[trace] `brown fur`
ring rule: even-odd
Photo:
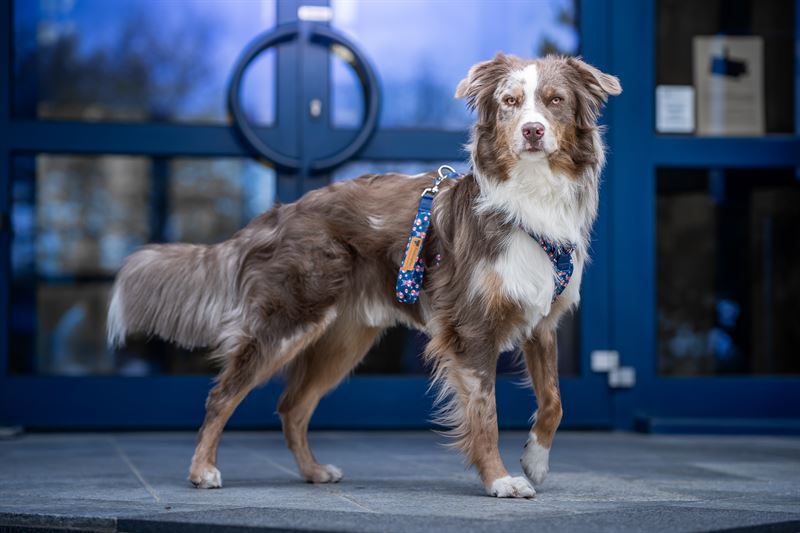
[[[562,416],[562,408],[558,382],[557,365],[556,336],[554,331],[549,330],[539,332],[525,343],[523,351],[527,368],[531,377],[538,404],[533,431],[536,435],[538,443],[547,448],[551,447],[553,438]]]
[[[112,345],[123,342],[126,335],[138,332],[170,339],[186,346],[211,346],[224,366],[207,400],[207,411],[190,472],[190,480],[200,487],[220,486],[215,467],[220,435],[230,415],[249,391],[286,367],[287,386],[278,406],[288,444],[305,479],[316,482],[337,481],[341,474],[332,466],[318,464],[307,443],[308,423],[319,400],[357,365],[383,329],[399,321],[424,330],[432,337],[425,352],[440,390],[441,420],[451,426],[456,445],[477,468],[488,491],[495,481],[508,475],[499,455],[494,391],[496,360],[502,348],[528,327],[524,304],[503,292],[504,280],[495,272],[478,268],[496,262],[519,227],[502,212],[475,209],[483,187],[472,173],[455,182],[445,182],[434,204],[433,221],[423,252],[427,265],[437,253],[442,255],[442,264],[429,268],[419,302],[411,306],[394,301],[394,282],[421,191],[430,185],[432,175],[418,177],[390,174],[365,176],[309,193],[293,204],[275,206],[224,243],[210,246],[153,245],[133,254],[124,264],[115,284],[109,316],[109,338]],[[579,199],[586,220],[580,258],[585,257],[588,235],[596,209],[597,185],[603,149],[595,122],[605,95],[619,89],[613,78],[573,59],[549,58],[538,60],[545,81],[570,96],[551,119],[558,129],[559,150],[550,156],[550,165],[587,191]],[[514,110],[503,110],[497,99],[500,86],[513,71],[531,62],[500,55],[473,68],[456,92],[479,112],[473,135],[473,164],[485,179],[506,181],[519,158],[511,149],[513,131],[507,124]],[[557,302],[524,345],[525,358],[540,403],[535,431],[540,444],[549,447],[561,415],[555,359],[555,331],[559,316],[573,304]],[[474,292],[476,275],[482,292]]]

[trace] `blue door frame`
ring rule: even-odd
[[[655,431],[768,432],[800,432],[800,376],[664,377],[658,375],[656,348],[656,171],[658,167],[789,168],[800,171],[800,111],[796,105],[795,134],[751,138],[705,138],[656,134],[654,113],[641,110],[654,110],[656,17],[654,1],[612,0],[613,21],[608,30],[611,36],[612,70],[623,80],[624,104],[611,107],[610,118],[615,127],[610,130],[609,140],[613,150],[607,181],[606,199],[611,203],[610,255],[614,258],[610,277],[612,326],[611,343],[621,354],[622,364],[634,366],[637,372],[637,384],[633,389],[614,392],[614,427]],[[800,61],[795,53],[795,103],[800,102]],[[796,2],[795,50],[800,50],[800,2]]]
[[[204,399],[210,386],[210,376],[96,377],[64,377],[9,374],[10,262],[11,154],[59,153],[72,154],[121,154],[163,156],[246,156],[250,154],[229,126],[55,122],[11,118],[10,90],[13,24],[11,0],[0,0],[0,52],[4,65],[0,87],[0,168],[3,186],[0,198],[3,220],[0,242],[3,253],[0,289],[0,323],[4,324],[0,338],[0,423],[43,428],[123,428],[196,427],[202,420]],[[584,279],[583,313],[593,319],[581,321],[581,375],[560,380],[566,409],[564,425],[575,427],[610,427],[612,420],[611,399],[604,377],[589,373],[589,349],[608,347],[610,339],[608,243],[609,218],[604,201],[595,235],[594,262]],[[328,52],[320,48],[280,47],[277,56],[277,127],[260,128],[259,132],[276,149],[286,153],[324,144],[340,148],[352,132],[333,129],[326,123],[312,123],[302,104],[314,97],[322,99],[323,109],[329,108]],[[420,427],[429,424],[432,397],[428,392],[428,380],[422,376],[355,376],[344,383],[321,403],[312,423],[319,427]],[[468,132],[405,130],[379,130],[358,157],[370,161],[428,160],[433,168],[441,162],[461,159]],[[602,67],[607,66],[609,45],[605,26],[609,23],[604,2],[588,2],[581,9],[581,40],[584,57]],[[273,412],[282,385],[270,383],[252,393],[230,420],[233,427],[276,427],[280,422]],[[500,377],[497,388],[500,423],[506,427],[525,427],[535,407],[533,394],[517,385],[518,378]],[[278,173],[276,197],[283,202],[292,201],[302,193],[327,183],[328,176],[307,177]],[[299,4],[327,5],[325,0],[279,0],[277,10],[277,24],[295,21]],[[307,84],[302,95],[295,89],[298,76],[316,76],[314,84]],[[303,138],[307,146],[292,145]]]

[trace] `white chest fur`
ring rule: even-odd
[[[546,253],[532,237],[519,228],[510,234],[500,255],[494,263],[493,268],[502,282],[502,289],[505,295],[522,306],[525,314],[525,328],[518,334],[527,335],[538,324],[541,319],[549,314],[555,287],[553,265]],[[509,340],[514,343],[516,339]]]
[[[505,295],[520,305],[525,312],[525,325],[506,341],[511,346],[530,333],[544,319],[549,318],[553,304],[555,269],[547,254],[529,232],[563,242],[574,243],[583,252],[582,229],[589,222],[579,208],[576,199],[578,185],[572,179],[553,174],[545,160],[524,160],[519,162],[507,180],[501,181],[478,177],[482,193],[475,206],[478,212],[499,212],[506,216],[508,222],[519,226],[508,237],[498,258],[490,267],[499,275]],[[568,303],[567,307],[578,302],[583,261],[573,254],[573,276],[566,289],[559,297],[559,303]]]
[[[481,195],[476,204],[476,208],[480,213],[493,211],[502,213],[507,217],[507,221],[521,226],[527,230],[554,240],[579,244],[581,239],[581,230],[585,223],[585,214],[580,212],[579,204],[576,200],[578,185],[574,180],[553,173],[546,159],[539,159],[518,161],[508,179],[502,181],[485,178],[476,173],[481,189]]]
[[[503,290],[508,297],[540,315],[548,315],[554,291],[554,272],[553,265],[546,253],[535,240],[520,228],[510,234],[503,250],[494,265],[494,269],[502,281]]]

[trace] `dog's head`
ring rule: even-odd
[[[513,165],[522,160],[537,160],[548,161],[551,167],[570,177],[579,177],[586,165],[596,165],[602,156],[602,148],[597,131],[597,121],[600,111],[608,96],[621,94],[621,87],[618,79],[591,66],[577,58],[550,56],[535,60],[524,60],[514,56],[498,54],[494,59],[477,64],[471,68],[467,77],[458,84],[455,97],[467,99],[468,105],[477,112],[477,121],[473,134],[472,156],[477,171],[494,179],[506,180]]]

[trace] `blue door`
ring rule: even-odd
[[[800,139],[798,135],[798,1],[697,3],[690,0],[613,1],[616,27],[638,30],[611,32],[612,68],[622,78],[627,103],[612,108],[610,138],[614,150],[605,198],[615,206],[611,212],[611,343],[621,356],[621,364],[635,369],[636,386],[614,394],[615,425],[653,431],[794,432],[800,430],[800,367],[797,356],[800,258],[796,246],[800,232]],[[734,93],[704,91],[701,79],[708,78],[727,90],[725,75],[713,66],[739,58],[752,75],[753,91],[742,106],[733,101]],[[694,85],[696,111],[677,114],[694,119],[687,127],[668,113],[659,117],[664,91],[682,91]],[[703,44],[714,41],[721,46],[715,64],[703,51]],[[744,123],[731,113],[752,114]],[[728,106],[731,112],[712,116]]]
[[[104,318],[110,284],[125,255],[147,242],[219,242],[276,201],[291,202],[308,190],[375,171],[422,172],[446,163],[466,171],[464,146],[472,117],[451,94],[470,66],[500,50],[529,57],[548,52],[579,53],[601,68],[611,69],[606,30],[610,23],[607,3],[552,0],[545,2],[475,2],[375,2],[270,0],[241,2],[187,0],[181,3],[86,0],[64,3],[0,1],[0,30],[12,40],[0,40],[0,56],[12,66],[13,76],[0,86],[0,155],[3,258],[0,292],[0,423],[49,428],[120,428],[197,427],[202,420],[204,399],[215,371],[200,351],[188,352],[154,339],[140,339],[121,351],[109,351],[104,344]],[[420,427],[428,425],[432,400],[420,354],[425,338],[399,327],[388,332],[352,377],[322,401],[312,423],[319,427]],[[607,374],[591,371],[591,352],[612,348],[611,214],[604,198],[593,244],[594,260],[585,275],[581,312],[563,323],[559,338],[561,383],[566,427],[610,427],[614,418]],[[536,403],[530,390],[520,387],[522,366],[509,355],[501,358],[497,390],[500,425],[525,427]],[[239,408],[229,424],[235,427],[277,427],[274,410],[282,384],[273,382],[255,391]]]

